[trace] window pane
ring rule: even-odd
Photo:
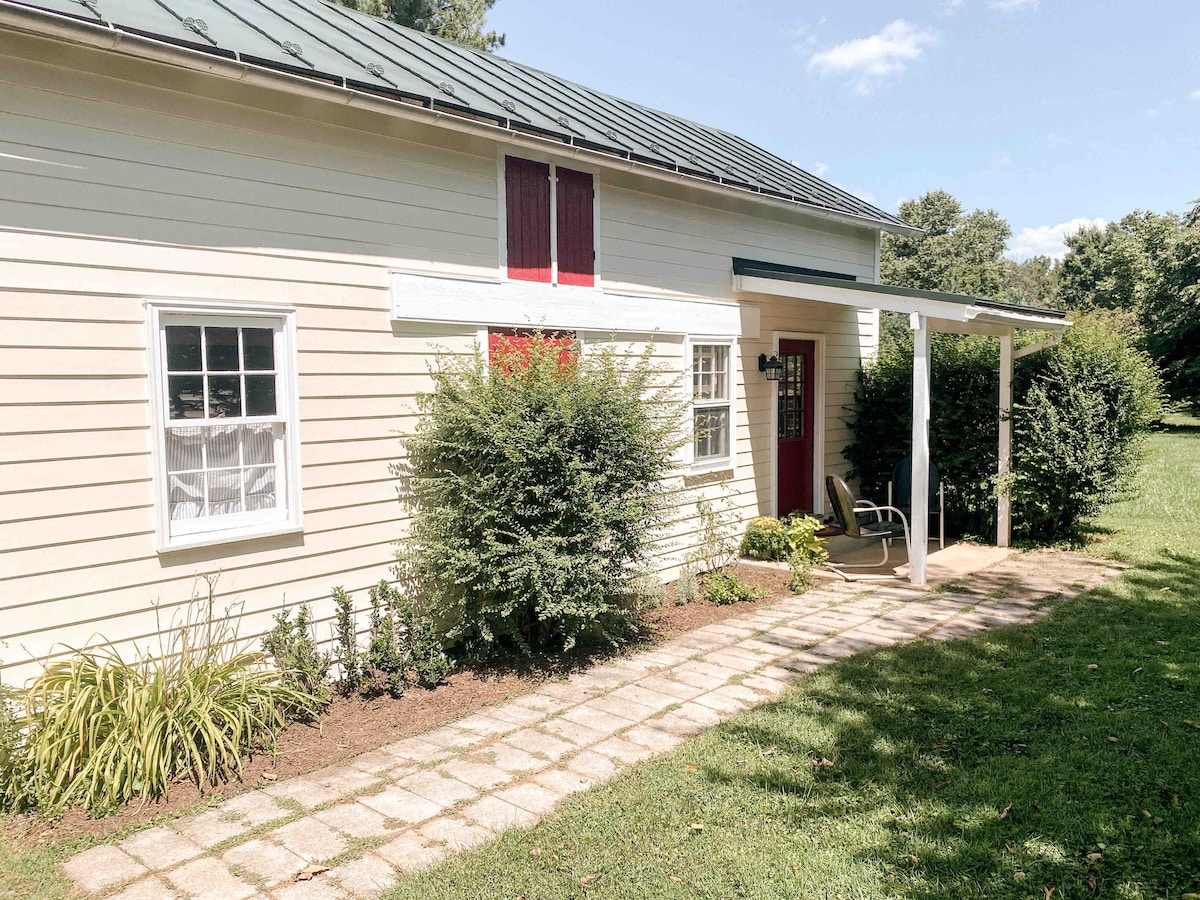
[[[204,515],[204,473],[191,473],[193,474],[169,475],[169,520],[176,521],[195,519]]]
[[[255,328],[244,328],[242,332],[244,363],[244,370],[271,370],[275,368],[274,361],[274,333],[273,329]]]
[[[173,376],[168,376],[168,394],[170,419],[204,418],[203,380],[201,376]]]
[[[239,417],[242,415],[241,392],[241,376],[208,376],[209,412],[209,418]]]
[[[728,457],[729,453],[729,410],[725,408],[696,410],[694,414],[694,455],[697,460]]]
[[[167,429],[165,442],[167,462],[167,471],[171,473],[194,470],[199,470],[203,468],[202,448],[206,429],[189,427]]]
[[[205,327],[205,334],[207,361],[207,369],[211,371],[235,371],[239,369],[238,344],[238,329],[222,327]]]
[[[276,392],[275,375],[246,375],[246,416],[272,415],[276,414]]]
[[[242,472],[238,469],[207,473],[208,502],[207,516],[234,514],[242,511],[241,490]]]
[[[243,460],[245,465],[273,465],[275,461],[275,426],[269,425],[244,426],[243,435]]]
[[[721,400],[728,399],[728,367],[729,347],[720,345],[696,345],[693,349],[693,400]]]
[[[246,502],[246,509],[250,511],[275,508],[277,504],[275,486],[276,472],[273,466],[269,468],[256,468],[244,470],[243,479]]]
[[[206,442],[207,460],[206,468],[211,469],[234,467],[240,466],[239,439],[239,433],[241,429],[237,426],[221,427],[210,429]]]
[[[167,365],[169,371],[201,371],[200,330],[199,326],[166,326],[166,341]]]

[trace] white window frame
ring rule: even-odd
[[[690,474],[735,469],[737,452],[737,406],[736,397],[737,377],[737,339],[729,336],[688,335],[684,343],[684,388],[687,405],[687,428],[690,434],[686,449],[687,469]],[[726,347],[728,355],[726,377],[726,398],[722,400],[697,401],[694,396],[695,348],[708,346]],[[727,409],[729,433],[727,445],[728,454],[718,457],[696,457],[695,412],[700,409]]]
[[[600,192],[598,170],[593,166],[574,161],[560,162],[555,156],[534,151],[515,153],[499,148],[497,156],[498,186],[498,244],[499,264],[498,273],[501,281],[529,285],[542,285],[569,290],[601,291],[600,212]],[[550,243],[551,279],[548,284],[509,278],[508,272],[507,241],[507,184],[505,159],[511,157],[547,164],[550,168]],[[591,175],[593,191],[593,286],[560,285],[558,280],[557,213],[557,170],[560,166]]]
[[[300,465],[298,383],[296,365],[295,308],[278,306],[231,306],[226,304],[147,300],[146,309],[148,364],[150,387],[156,530],[156,548],[159,554],[298,532],[303,530],[299,471]],[[269,420],[282,420],[284,433],[276,446],[277,494],[283,498],[283,508],[200,518],[173,523],[170,518],[166,436],[169,427],[184,427],[183,422],[199,425],[201,420],[171,420],[166,378],[166,326],[180,324],[235,327],[270,327],[275,331],[276,415]],[[254,423],[256,417],[242,417],[237,423]]]

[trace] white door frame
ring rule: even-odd
[[[815,513],[822,514],[825,510],[823,475],[825,463],[825,344],[826,334],[779,331],[773,331],[771,340],[771,356],[778,356],[781,339],[814,341],[813,436],[813,504]],[[777,393],[772,395],[769,403],[770,421],[771,513],[776,516],[779,512],[778,493],[778,413],[777,382],[767,382]]]

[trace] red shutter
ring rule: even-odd
[[[558,167],[556,191],[558,282],[563,285],[594,286],[594,249],[595,243],[593,209],[593,175]]]
[[[515,359],[524,362],[528,357],[530,348],[536,339],[538,332],[527,329],[499,328],[491,328],[488,335],[488,358],[491,365],[501,367],[507,374],[509,361]],[[560,347],[559,357],[561,368],[565,371],[573,368],[576,339],[574,332],[547,331],[539,333],[544,344]]]
[[[550,229],[550,197],[549,164],[506,156],[505,166],[506,184],[507,249],[508,276],[513,279],[550,283],[551,279]]]

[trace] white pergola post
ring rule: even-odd
[[[1002,482],[997,501],[997,546],[1003,548],[1011,546],[1011,497],[1005,482],[1011,470],[1012,448],[1011,412],[1012,402],[1012,383],[1014,359],[1013,348],[1013,334],[1011,330],[1000,337],[999,402],[999,435],[998,474]]]
[[[924,585],[926,581],[926,568],[928,545],[929,511],[927,490],[929,475],[930,364],[930,332],[928,318],[923,314],[911,313],[910,324],[914,333],[911,498],[909,580],[914,585]]]

